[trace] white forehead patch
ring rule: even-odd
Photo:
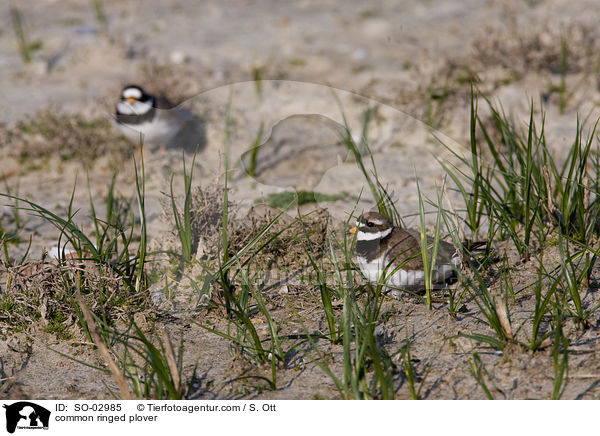
[[[122,94],[123,98],[127,99],[128,98],[134,98],[138,100],[142,98],[142,92],[137,88],[127,88],[123,90]]]
[[[373,240],[382,239],[389,235],[392,231],[394,229],[390,228],[389,229],[382,231],[374,233],[370,233],[358,231],[357,240],[360,241],[369,241]]]

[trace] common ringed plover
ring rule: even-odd
[[[183,127],[194,116],[188,111],[174,107],[166,98],[148,94],[142,87],[135,85],[129,85],[123,88],[120,98],[116,106],[116,119],[118,128],[129,141],[138,143],[142,134],[144,143],[166,145]]]
[[[369,212],[362,215],[356,222],[356,227],[350,229],[350,233],[356,233],[356,251],[358,264],[362,272],[368,281],[377,283],[384,277],[385,290],[395,296],[399,295],[397,290],[421,291],[425,289],[425,274],[422,254],[420,233],[416,231],[395,227],[389,219],[380,213],[376,212]],[[432,278],[432,283],[435,288],[443,288],[456,280],[456,270],[461,264],[461,251],[451,243],[440,240],[438,246]],[[476,248],[485,245],[484,241],[471,244]],[[428,249],[430,256],[432,250]]]

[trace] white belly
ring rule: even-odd
[[[391,265],[386,268],[388,262],[383,255],[382,257],[371,262],[367,262],[365,258],[358,257],[358,263],[362,273],[369,282],[376,283],[381,283],[385,285],[385,289],[391,289],[396,288],[410,290],[421,290],[425,289],[425,272],[421,270],[407,270],[400,268],[397,269]],[[451,265],[440,265],[435,267],[433,272],[432,283],[442,283],[450,278],[454,273],[454,267]]]
[[[118,128],[126,138],[135,143],[139,143],[141,133],[144,143],[148,143],[164,145],[176,134],[180,126],[157,117],[151,122],[146,122],[134,125],[118,123]]]

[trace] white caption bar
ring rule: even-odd
[[[233,434],[242,436],[275,434],[311,436],[333,434],[361,435],[378,434],[383,430],[389,430],[396,434],[493,435],[524,434],[529,430],[535,430],[536,434],[572,434],[591,429],[595,419],[597,402],[545,402],[505,401],[501,402],[467,401],[372,401],[368,402],[350,401],[160,401],[148,400],[112,401],[80,400],[58,401],[0,400],[5,412],[0,414],[0,434],[31,435],[65,435],[90,436],[97,435],[169,435]],[[552,416],[578,416],[577,420],[553,419]]]

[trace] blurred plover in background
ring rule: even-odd
[[[190,146],[203,145],[204,139],[202,122],[193,113],[188,110],[174,106],[166,97],[149,94],[139,85],[127,85],[123,89],[116,107],[116,116],[117,126],[123,135],[131,141],[137,143],[141,140],[146,143],[164,146],[175,145],[186,148]]]

